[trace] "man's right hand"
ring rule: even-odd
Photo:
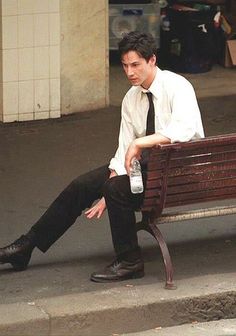
[[[85,212],[86,217],[89,219],[96,217],[98,220],[101,217],[106,208],[105,198],[103,196],[97,203]],[[117,176],[117,174],[113,169],[110,174],[109,178],[111,178],[115,176]]]
[[[97,203],[85,212],[85,214],[88,219],[91,219],[95,217],[99,219],[102,215],[106,208],[106,205],[104,197],[102,197]]]

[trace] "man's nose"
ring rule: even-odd
[[[133,71],[132,67],[127,67],[127,76],[129,77],[133,75]]]

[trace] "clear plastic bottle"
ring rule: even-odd
[[[141,167],[139,162],[135,157],[132,161],[132,167],[130,173],[130,182],[131,192],[135,194],[138,193],[142,193],[144,188],[143,187],[143,180],[142,178]]]

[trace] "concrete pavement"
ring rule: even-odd
[[[190,324],[184,324],[186,325],[165,328],[157,327],[154,329],[138,333],[130,333],[125,335],[134,336],[172,336],[170,335],[181,336],[185,335],[192,336],[225,336],[223,335],[236,336],[235,329],[236,323],[236,319],[227,319],[229,320],[224,320],[208,322],[202,323],[194,322]]]
[[[128,281],[113,286],[97,287],[91,292],[76,293],[43,298],[29,301],[22,301],[10,304],[0,305],[1,322],[0,327],[0,335],[8,336],[17,335],[79,335],[86,336],[95,335],[99,336],[118,335],[133,333],[139,335],[149,335],[148,329],[151,335],[157,332],[161,334],[170,336],[175,335],[176,327],[181,324],[189,324],[195,326],[203,321],[207,321],[223,319],[233,319],[236,315],[235,272],[230,274],[204,275],[193,278],[186,277],[181,280],[177,280],[178,289],[174,291],[165,291],[158,280],[147,283],[150,278],[150,273],[146,275],[146,280]],[[235,319],[231,324],[231,336],[236,334]],[[229,335],[216,329],[216,333],[210,335]],[[171,333],[164,332],[166,327]],[[190,335],[183,331],[182,335]]]
[[[209,72],[196,74],[182,74],[193,84],[196,94],[199,99],[213,97],[223,97],[231,95],[235,95],[236,89],[236,68],[224,68],[218,65],[214,65],[213,69]],[[122,74],[122,70],[118,58],[114,63],[110,70],[110,96],[111,104],[114,105],[119,106],[124,94],[129,88],[129,83],[125,76]]]
[[[10,265],[0,265],[0,336],[27,335],[94,335],[101,336],[132,333],[147,335],[157,334],[164,335],[191,335],[190,331],[197,326],[202,327],[201,322],[236,317],[236,288],[235,278],[236,226],[234,217],[207,219],[190,223],[181,223],[163,226],[162,232],[169,242],[175,268],[175,277],[178,288],[174,291],[164,290],[164,270],[161,258],[153,240],[147,233],[140,233],[139,237],[145,262],[146,276],[142,279],[112,284],[96,284],[89,281],[90,273],[107,264],[113,257],[113,253],[107,215],[99,221],[95,220],[89,221],[83,217],[44,255],[35,249],[28,271],[17,273],[12,271]],[[56,120],[0,125],[1,145],[0,168],[0,246],[7,244],[28,229],[46,209],[49,204],[66,185],[76,176],[92,168],[106,163],[113,154],[116,147],[120,114],[119,107],[114,106],[107,109],[70,116]],[[236,101],[235,96],[201,98],[200,102],[206,134],[210,135],[234,132],[236,123],[235,107]],[[228,335],[226,329],[222,329],[224,324],[230,327],[236,336],[235,320],[230,320],[214,326],[215,336]],[[184,323],[190,324],[183,327],[173,327]]]

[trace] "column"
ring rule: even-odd
[[[92,0],[88,1],[82,0],[62,0],[61,3],[61,111],[63,115],[99,109],[109,105],[109,73],[108,20],[108,0]]]

